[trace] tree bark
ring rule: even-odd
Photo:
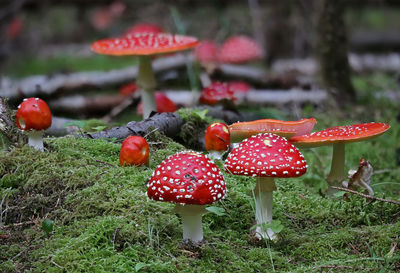
[[[344,103],[354,102],[356,94],[354,89],[350,80],[350,68],[348,58],[348,42],[344,17],[346,1],[342,0],[333,1],[329,0],[320,0],[319,2],[317,26],[317,49],[320,65],[322,79],[328,90],[342,107]]]

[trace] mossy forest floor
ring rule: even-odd
[[[179,217],[171,212],[173,204],[151,201],[146,196],[146,180],[159,163],[169,155],[185,149],[182,145],[153,132],[149,139],[151,150],[149,167],[120,167],[118,163],[120,144],[105,141],[73,137],[49,138],[45,140],[46,151],[42,153],[25,146],[0,152],[0,272],[267,272],[400,272],[400,206],[378,201],[374,202],[355,195],[348,195],[348,200],[338,197],[331,200],[318,193],[325,187],[324,178],[329,170],[331,148],[302,149],[309,166],[308,173],[298,179],[277,179],[278,190],[274,194],[274,219],[281,221],[284,227],[277,242],[255,242],[249,232],[254,220],[253,200],[250,193],[254,185],[254,178],[232,176],[224,172],[228,190],[226,198],[215,205],[225,210],[224,215],[209,213],[203,218],[205,243],[199,247],[188,248],[181,245],[182,232]],[[400,176],[398,152],[400,145],[400,126],[396,118],[398,108],[390,102],[369,99],[367,88],[359,78],[357,87],[364,88],[364,99],[360,104],[345,110],[345,114],[307,107],[302,110],[302,117],[317,117],[317,130],[331,126],[372,121],[388,122],[392,127],[385,135],[370,141],[346,145],[346,169],[355,169],[361,157],[370,161],[377,172],[372,176],[372,186],[377,196],[396,200],[400,199]],[[223,170],[223,161],[216,162]],[[45,222],[51,227],[42,227]]]

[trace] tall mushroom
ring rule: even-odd
[[[273,196],[273,192],[276,188],[274,178],[278,177],[282,178],[297,177],[302,175],[306,172],[307,166],[304,157],[296,147],[284,138],[273,134],[268,133],[266,134],[259,134],[248,138],[244,140],[235,148],[231,152],[225,162],[225,170],[235,175],[240,175],[256,177],[256,185],[254,191],[256,207],[256,221],[258,226],[256,228],[256,236],[259,238],[270,239],[272,240],[276,238],[276,234],[270,229],[265,230],[262,225],[271,223],[272,219]]]
[[[328,128],[324,130],[315,132],[305,135],[297,136],[290,139],[291,142],[298,147],[317,147],[327,145],[333,145],[333,151],[330,172],[327,177],[327,181],[329,186],[327,193],[330,196],[337,191],[332,188],[332,186],[340,186],[343,180],[346,178],[345,173],[345,144],[351,142],[356,142],[366,140],[381,135],[391,127],[384,123],[373,123],[367,123],[344,126],[339,126]]]
[[[123,37],[106,39],[105,39],[94,42],[91,47],[93,51],[101,54],[121,56],[122,55],[134,55],[139,56],[139,69],[137,82],[141,90],[141,97],[143,104],[143,117],[148,117],[152,111],[156,111],[156,105],[154,95],[154,91],[156,86],[156,82],[151,63],[151,56],[158,54],[175,52],[189,49],[195,47],[198,42],[196,38],[187,36],[169,34],[165,33],[134,33]]]
[[[201,153],[190,151],[185,151],[167,157],[155,170],[148,183],[147,196],[154,200],[176,203],[175,210],[182,217],[183,233],[183,239],[192,241],[199,244],[203,239],[202,220],[202,216],[205,212],[205,205],[213,203],[223,198],[226,192],[226,188],[224,178],[218,167],[208,158]]]
[[[19,105],[16,114],[16,123],[18,128],[27,132],[28,136],[28,145],[32,147],[37,150],[44,151],[43,142],[43,136],[44,130],[48,129],[51,125],[52,121],[52,117],[51,112],[46,102],[39,98],[27,98]]]

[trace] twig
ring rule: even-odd
[[[383,202],[390,203],[398,205],[400,205],[400,201],[398,201],[376,197],[369,195],[361,193],[356,191],[341,187],[332,186],[332,188],[339,190],[345,191],[351,193],[356,194],[368,199],[375,200]]]

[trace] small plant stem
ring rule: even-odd
[[[37,150],[44,151],[43,140],[43,130],[39,131],[31,130],[32,131],[28,131],[28,145],[32,147]]]
[[[333,148],[332,159],[331,168],[330,172],[327,177],[327,180],[329,187],[327,191],[327,196],[331,196],[338,191],[337,190],[331,187],[341,185],[341,183],[345,178],[345,174],[344,170],[345,166],[345,143],[335,143],[337,144],[333,144]]]
[[[139,56],[139,70],[138,75],[137,82],[141,90],[141,96],[143,107],[143,118],[147,118],[152,111],[156,111],[156,105],[155,100],[154,91],[156,87],[156,82],[153,71],[152,66],[151,60],[151,56]]]
[[[202,216],[206,211],[204,205],[184,205],[176,204],[174,211],[180,215],[182,219],[183,233],[183,240],[190,240],[195,243],[200,243],[203,239],[202,220]]]
[[[276,188],[274,178],[266,177],[256,177],[256,185],[254,190],[256,209],[256,221],[258,225],[267,224],[272,223],[273,196],[273,192]],[[268,239],[272,240],[276,238],[276,236],[273,231],[269,227],[266,231],[262,226],[257,226],[256,231],[256,236],[260,238]]]

